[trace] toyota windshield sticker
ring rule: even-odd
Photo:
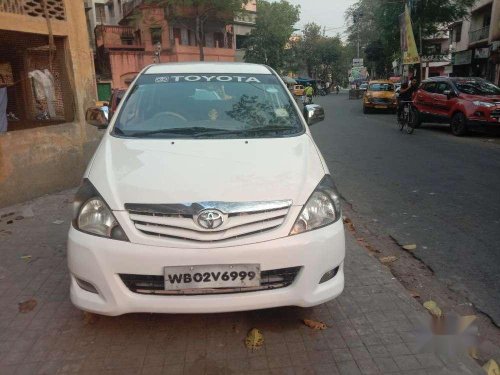
[[[164,75],[160,76],[156,76],[154,80],[155,83],[166,83],[189,82],[232,82],[255,83],[262,83],[261,79],[254,76],[234,75]]]

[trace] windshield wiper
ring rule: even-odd
[[[284,131],[297,130],[296,128],[288,126],[262,126],[264,127],[259,127],[248,129],[242,130],[241,133],[246,134],[264,133]]]
[[[219,134],[228,132],[227,130],[202,127],[191,127],[187,128],[169,128],[149,131],[135,132],[129,134],[125,133],[126,136],[134,137],[138,137],[154,135],[158,134],[175,135],[180,136],[185,135],[189,135],[195,137],[201,135],[212,133]]]

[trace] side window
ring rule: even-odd
[[[435,93],[436,91],[436,83],[434,82],[430,82],[423,85],[423,90],[430,93]]]
[[[445,94],[443,93],[447,90],[451,90],[451,86],[446,82],[440,82],[436,84],[436,89],[435,93],[440,94]]]

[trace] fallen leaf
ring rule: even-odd
[[[343,219],[343,221],[349,231],[354,231],[354,226],[351,220],[352,219],[350,219],[346,217],[346,218]]]
[[[423,305],[432,315],[438,318],[439,318],[442,316],[442,312],[435,301],[429,300],[430,301],[426,301]]]
[[[468,349],[468,352],[469,356],[476,360],[480,359],[479,358],[477,348],[473,347],[472,347]]]
[[[409,251],[415,250],[417,248],[416,244],[409,244],[407,245],[403,245],[402,248]]]
[[[85,311],[84,310],[83,315],[84,324],[89,325],[91,325],[97,322],[98,321],[98,317],[97,315],[90,312]]]
[[[494,359],[490,359],[487,363],[484,364],[482,368],[485,370],[487,375],[500,375],[500,370],[498,365]]]
[[[303,322],[305,325],[315,330],[323,330],[327,328],[327,326],[325,323],[317,321],[306,319],[304,319]]]
[[[410,291],[410,295],[414,298],[420,298],[420,294],[418,292],[414,291]]]
[[[59,225],[65,222],[62,220],[56,220],[52,223],[58,225]]]
[[[247,348],[252,350],[252,351],[260,349],[264,342],[264,338],[260,330],[254,328],[249,331],[245,340],[245,343]]]
[[[37,303],[37,301],[33,299],[31,299],[18,303],[18,306],[19,312],[24,313],[30,312],[31,311],[36,307]]]
[[[30,255],[24,255],[19,258],[28,262],[31,260],[32,256]]]
[[[378,259],[384,264],[391,263],[397,260],[398,258],[395,256],[385,256],[387,257],[382,257]]]

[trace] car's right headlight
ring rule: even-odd
[[[289,235],[294,235],[323,227],[332,224],[341,218],[341,208],[339,195],[332,179],[330,175],[326,175],[321,181],[316,188],[304,206],[295,223]]]
[[[73,225],[76,229],[88,234],[115,239],[117,240],[128,241],[128,238],[114,216],[111,210],[89,180],[85,179],[79,189],[75,196],[73,207]]]

